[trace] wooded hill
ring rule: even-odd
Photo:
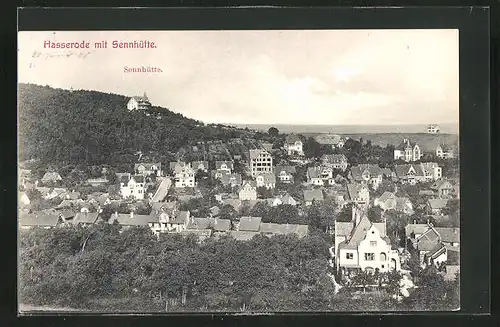
[[[121,95],[85,90],[72,91],[31,84],[19,84],[18,126],[19,130],[19,150],[20,160],[37,158],[43,162],[55,164],[112,164],[131,161],[131,157],[138,151],[145,153],[154,153],[155,160],[170,160],[182,145],[194,143],[198,141],[238,137],[245,131],[220,125],[205,125],[201,122],[187,118],[166,108],[154,106],[149,110],[149,117],[143,112],[127,110],[126,105],[129,98]]]

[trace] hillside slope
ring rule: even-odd
[[[154,152],[158,158],[171,156],[183,145],[202,140],[238,136],[238,129],[231,130],[208,126],[161,107],[151,107],[151,113],[159,113],[162,119],[157,119],[156,115],[146,116],[143,112],[129,111],[125,108],[129,97],[93,91],[72,91],[31,84],[19,84],[18,124],[19,138],[19,154],[21,160],[36,158],[48,163],[76,163],[97,164],[106,163],[111,164],[121,160],[123,156],[129,156],[138,151],[145,153]]]

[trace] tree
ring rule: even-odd
[[[312,137],[308,137],[303,147],[304,149],[304,153],[307,158],[318,158],[322,156],[322,148],[320,144]]]
[[[234,208],[234,207],[228,204],[227,204],[223,206],[220,211],[219,216],[220,219],[228,219],[233,220],[235,219],[237,215],[237,211]]]
[[[352,220],[352,203],[350,203],[342,207],[335,220],[339,222],[351,222]]]
[[[265,187],[258,187],[257,189],[257,193],[259,197],[265,199],[270,198],[274,195],[273,194],[272,190]]]
[[[373,206],[368,209],[367,215],[370,221],[374,223],[378,223],[383,221],[382,217],[383,213],[383,211],[380,207],[376,206]]]
[[[268,131],[268,134],[273,137],[277,137],[279,135],[279,131],[278,129],[274,127],[270,127]]]

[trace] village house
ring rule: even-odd
[[[420,182],[426,182],[426,178],[423,170],[421,165],[415,164],[405,164],[401,165],[395,165],[396,176],[399,181],[403,184],[409,184],[414,185]]]
[[[405,228],[406,236],[412,246],[412,250],[417,254],[422,267],[432,264],[439,265],[447,262],[449,252],[458,252],[460,244],[459,238],[460,232],[459,228],[437,228],[430,224],[408,224]]]
[[[275,168],[276,176],[280,182],[285,183],[293,183],[294,179],[294,175],[296,174],[296,169],[294,166],[278,165]]]
[[[422,153],[420,148],[418,144],[414,143],[413,143],[408,139],[404,139],[402,143],[401,143],[395,148],[394,153],[394,160],[396,160],[400,159],[408,162],[412,162],[420,160]]]
[[[93,213],[87,212],[78,212],[71,221],[71,223],[75,225],[79,225],[85,227],[96,223],[99,216],[98,212]]]
[[[234,168],[233,162],[231,161],[216,161],[215,166],[215,170],[220,171],[227,171],[228,174],[232,174],[231,173]]]
[[[377,269],[381,272],[387,272],[391,270],[395,270],[399,271],[401,268],[400,260],[398,251],[392,249],[390,240],[386,234],[386,223],[371,223],[365,213],[354,206],[352,212],[352,220],[349,222],[335,222],[335,262],[337,270],[343,275],[365,271],[372,273]]]
[[[65,188],[50,188],[50,189],[48,192],[44,191],[43,194],[43,198],[47,200],[51,200],[54,199],[67,192],[67,189]]]
[[[136,163],[134,166],[134,171],[138,174],[147,176],[151,175],[162,176],[163,173],[161,167],[161,163],[159,162],[157,163]]]
[[[108,183],[108,179],[104,178],[91,178],[93,179],[89,179],[85,182],[93,187],[97,187],[99,186],[106,185]]]
[[[273,170],[273,159],[270,153],[263,149],[249,149],[249,169],[252,177],[256,177],[259,173],[272,172]]]
[[[140,175],[135,175],[133,176],[129,173],[117,173],[117,178],[120,184],[120,192],[123,199],[131,197],[137,200],[141,200],[144,199],[145,189],[145,183],[144,176]]]
[[[263,223],[260,223],[260,233],[261,233],[267,236],[280,235],[287,235],[294,234],[301,238],[302,238],[308,235],[309,227],[308,225],[290,224]]]
[[[431,181],[433,180],[437,180],[441,178],[442,178],[442,169],[437,163],[433,162],[428,162],[424,163],[421,163],[422,170],[426,179]]]
[[[181,161],[172,161],[174,162],[169,162],[169,171],[172,175],[174,173],[176,169],[180,169],[185,166],[187,166],[191,167],[191,165],[192,164]]]
[[[257,198],[257,186],[255,182],[253,181],[244,181],[242,186],[238,193],[239,197],[239,199],[243,201],[246,200],[256,200]]]
[[[282,202],[281,197],[278,196],[274,197],[265,199],[266,204],[272,207],[275,207],[282,204]]]
[[[452,195],[454,191],[454,188],[452,184],[447,180],[446,180],[440,179],[442,180],[438,180],[432,184],[430,188],[434,193],[436,196],[444,198],[448,197]]]
[[[175,165],[174,176],[174,185],[176,188],[195,187],[195,171],[192,169],[190,165],[177,165],[176,167]]]
[[[210,230],[210,236],[213,230],[214,236],[219,236],[228,234],[231,229],[231,222],[229,219],[209,218],[199,218],[191,217],[186,230],[194,230],[203,231]],[[202,235],[205,236],[207,235]]]
[[[347,189],[350,203],[355,203],[355,204],[364,206],[368,206],[370,202],[370,197],[368,188],[366,185],[357,183],[350,183],[348,184],[347,185]]]
[[[321,158],[322,165],[328,167],[341,170],[344,171],[346,170],[348,165],[348,161],[345,155],[343,154],[324,154]]]
[[[262,218],[260,217],[241,217],[239,221],[235,225],[235,230],[230,230],[230,235],[237,240],[246,241],[251,240],[255,236],[259,234],[260,227]]]
[[[287,136],[284,143],[284,148],[286,152],[289,156],[295,155],[302,156],[304,155],[303,148],[303,144],[298,135],[292,133]]]
[[[393,210],[404,213],[410,215],[414,214],[413,206],[410,200],[406,197],[397,197],[394,193],[386,191],[378,198],[374,199],[374,205],[380,207],[383,211]]]
[[[56,214],[49,214],[41,212],[36,214],[30,213],[20,212],[18,221],[20,229],[30,229],[36,227],[47,229],[53,228],[63,223],[62,219]]]
[[[130,98],[127,104],[127,109],[130,110],[143,110],[148,109],[152,106],[146,94],[146,92],[144,92],[143,96],[134,96]]]
[[[311,185],[323,186],[330,185],[335,185],[335,180],[333,176],[333,171],[332,167],[328,166],[318,166],[314,167],[308,167],[306,174],[307,179],[307,183]]]
[[[209,168],[209,164],[208,161],[194,161],[191,163],[191,167],[195,170],[195,172],[201,171],[206,172],[208,172]]]
[[[427,133],[432,134],[436,134],[440,132],[440,129],[438,125],[434,124],[429,124],[431,125],[428,125],[427,129]]]
[[[62,177],[56,172],[49,172],[45,173],[41,180],[44,183],[55,182],[62,181]]]
[[[132,211],[128,214],[118,214],[117,212],[113,213],[108,221],[109,224],[114,224],[116,223],[120,225],[123,230],[136,226],[146,226],[151,228],[154,223],[158,222],[158,218],[153,215],[142,215],[136,214]]]
[[[62,220],[65,223],[69,222],[74,219],[74,218],[76,214],[73,210],[61,210],[63,211],[59,211],[59,216]]]
[[[427,204],[427,208],[430,213],[434,215],[442,215],[442,211],[446,208],[448,201],[448,199],[445,199],[438,198],[434,199],[428,199]]]
[[[264,187],[267,189],[274,189],[276,184],[276,178],[273,172],[267,172],[263,173],[258,173],[255,178],[257,187]]]
[[[439,144],[436,148],[436,156],[442,159],[449,159],[454,158],[454,152],[453,148],[449,145],[443,144]]]
[[[287,193],[280,197],[281,203],[282,204],[296,206],[298,203],[292,196]]]
[[[232,173],[228,170],[222,169],[224,170],[213,170],[211,171],[211,175],[212,179],[222,179],[223,176],[230,176],[231,174]]]
[[[377,165],[367,164],[361,164],[356,166],[351,167],[349,174],[349,179],[353,182],[361,183],[364,184],[371,185],[373,189],[377,190],[382,182],[383,178],[383,172],[381,168]]]
[[[310,190],[304,190],[303,193],[304,201],[306,206],[309,206],[316,202],[320,202],[324,200],[323,190],[319,189],[312,189]]]
[[[242,185],[242,178],[241,174],[237,173],[233,173],[235,174],[225,174],[220,177],[221,182],[224,186],[237,187]]]
[[[333,148],[331,149],[336,149],[344,147],[345,143],[348,138],[343,137],[339,135],[331,134],[321,134],[315,137],[315,138],[318,143],[324,145],[329,145]]]

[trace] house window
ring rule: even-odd
[[[375,254],[373,253],[365,253],[364,255],[365,261],[374,261],[375,259]]]
[[[346,253],[346,259],[353,259],[353,253]]]
[[[386,267],[383,265],[381,265],[381,268],[384,269]]]
[[[370,241],[370,246],[374,247],[377,246],[377,241]]]

